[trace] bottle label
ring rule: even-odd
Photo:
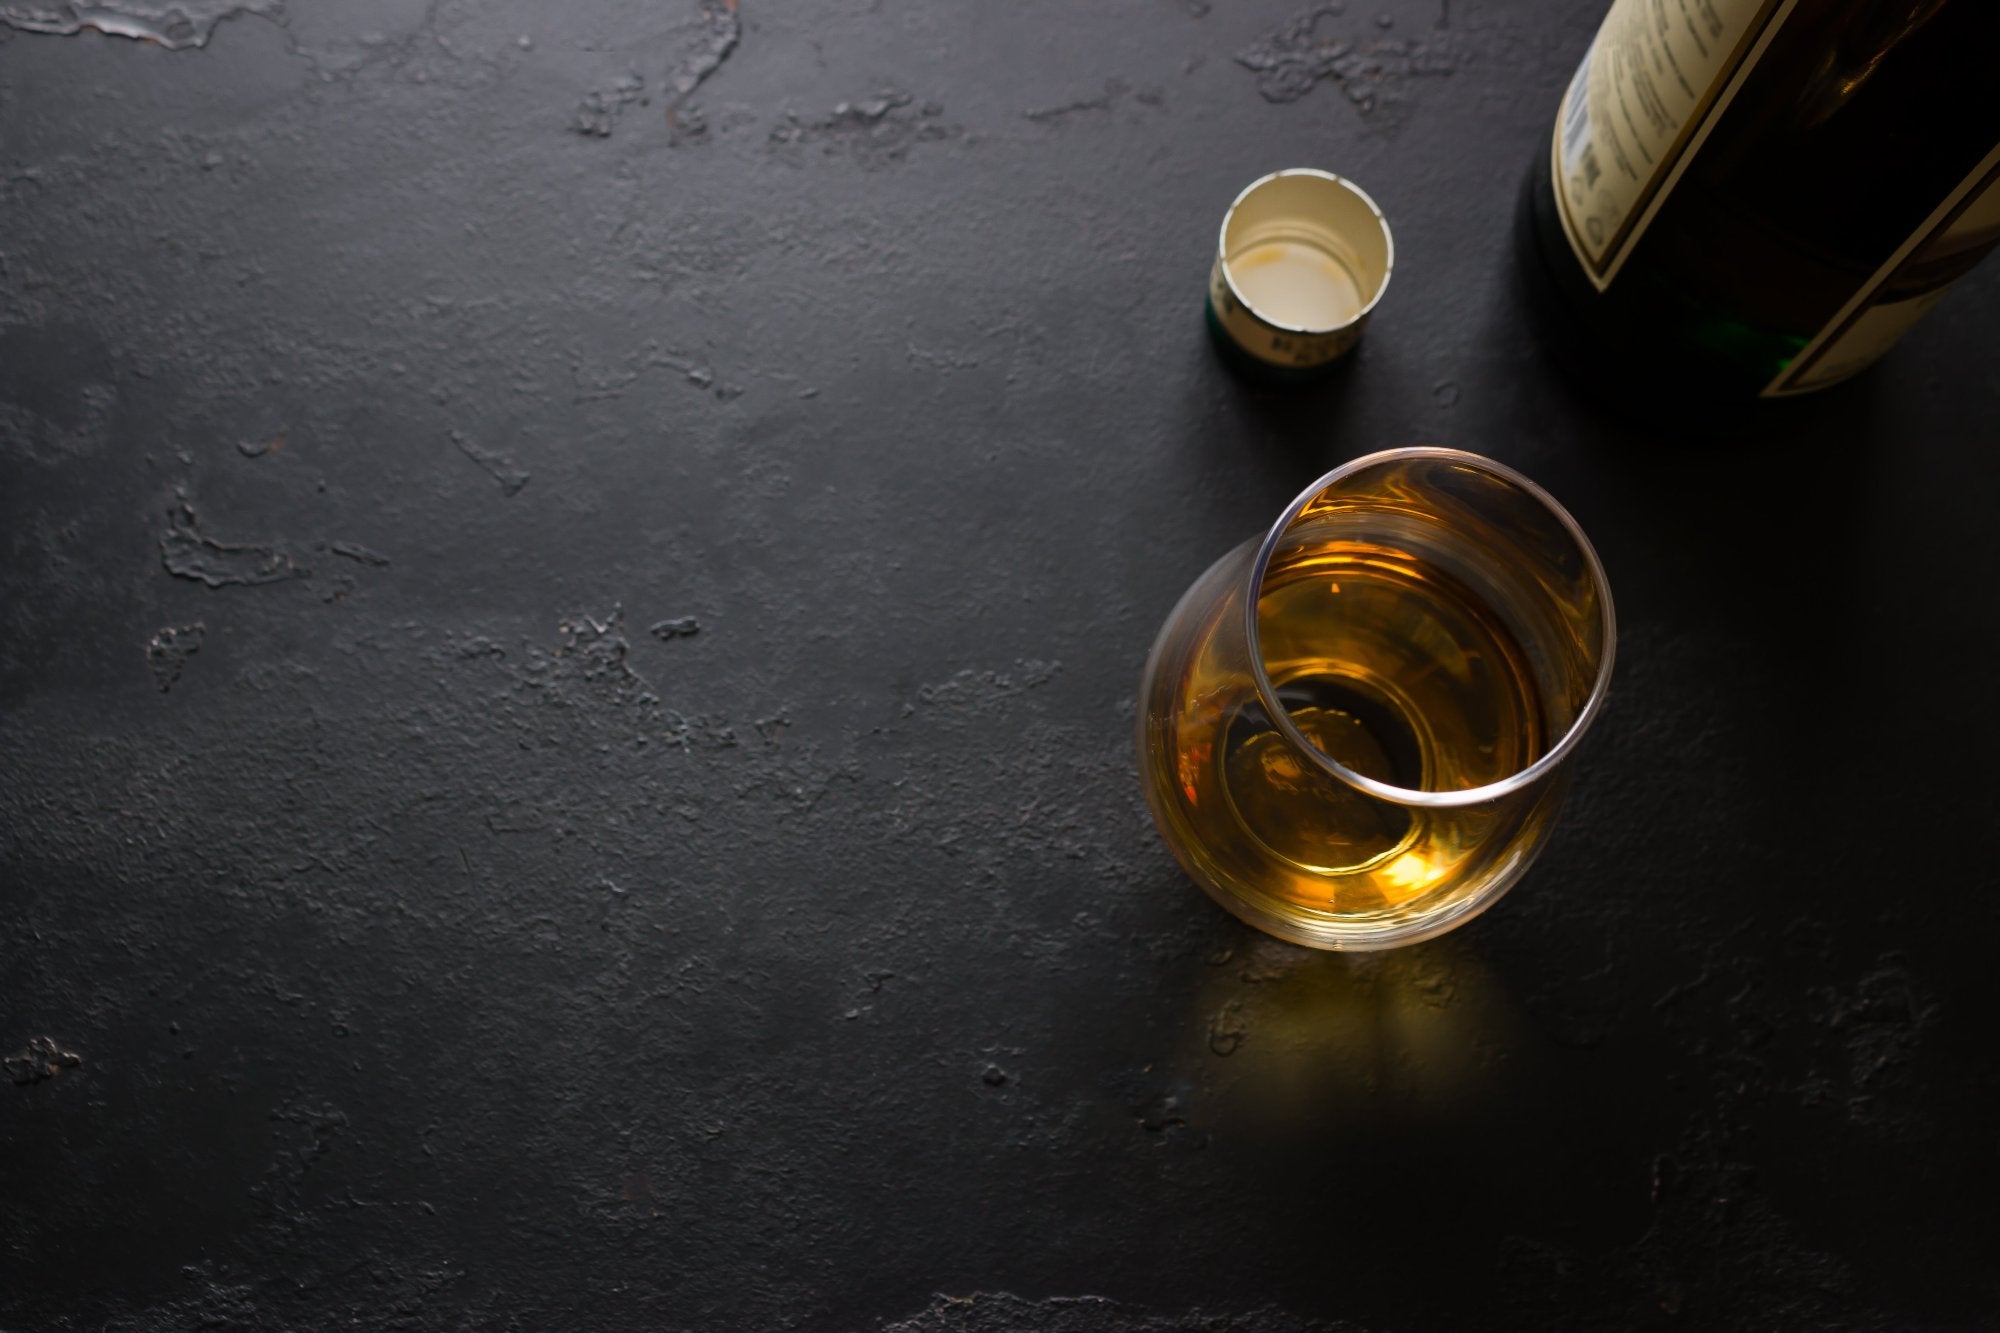
[[[1600,291],[1607,287],[1684,169],[1798,0],[1615,0],[1563,98],[1551,146],[1554,193],[1565,232],[1587,274]]]
[[[2000,237],[2000,145],[1995,148],[1877,270],[1761,394],[1767,397],[1797,395],[1823,388],[1859,372],[1881,356],[1949,291],[1954,281],[1924,283],[1920,277],[1928,266],[1950,263],[1953,256],[1984,248]]]

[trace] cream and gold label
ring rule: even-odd
[[[1608,288],[1681,176],[1795,7],[1798,0],[1615,0],[1561,100],[1550,149],[1553,192],[1567,239],[1587,275],[1599,291]],[[1924,280],[1924,269],[2000,238],[2000,148],[1996,148],[1856,290],[1763,391],[1767,398],[1807,393],[1845,379],[1875,361],[1934,306],[1951,284]]]
[[[1562,100],[1551,145],[1554,194],[1567,237],[1591,280],[1601,291],[1609,284],[1684,169],[1797,0],[1615,0]]]

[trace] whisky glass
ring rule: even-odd
[[[1242,920],[1285,940],[1322,949],[1367,950],[1416,943],[1463,924],[1496,901],[1530,866],[1550,834],[1579,742],[1604,704],[1616,641],[1614,608],[1599,559],[1573,518],[1545,491],[1511,468],[1462,450],[1415,446],[1361,457],[1313,482],[1267,531],[1220,558],[1184,595],[1161,629],[1144,670],[1137,714],[1139,761],[1148,803],[1166,843],[1195,882]]]

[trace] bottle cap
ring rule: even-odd
[[[1355,184],[1329,172],[1304,168],[1279,171],[1255,180],[1239,194],[1224,217],[1209,283],[1206,320],[1222,347],[1283,378],[1306,377],[1325,371],[1358,342],[1366,321],[1387,286],[1394,260],[1391,232],[1379,206]]]

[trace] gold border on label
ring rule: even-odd
[[[1797,0],[1765,0],[1761,14],[1746,30],[1723,68],[1728,72],[1711,81],[1703,100],[1683,123],[1681,131],[1642,189],[1636,206],[1628,211],[1600,260],[1591,259],[1571,215],[1562,182],[1561,137],[1574,87],[1574,77],[1558,105],[1551,140],[1551,177],[1557,208],[1567,239],[1596,290],[1607,288],[1693,158],[1797,4]],[[1582,93],[1589,96],[1588,79]]]
[[[1827,385],[1799,386],[1798,382],[1808,376],[1816,363],[1874,306],[1871,299],[1917,249],[1949,229],[1959,216],[1990,188],[2000,185],[2000,145],[1995,146],[1850,298],[1792,360],[1761,392],[1760,397],[1796,396]],[[1954,283],[1957,279],[1927,295],[1936,297]]]

